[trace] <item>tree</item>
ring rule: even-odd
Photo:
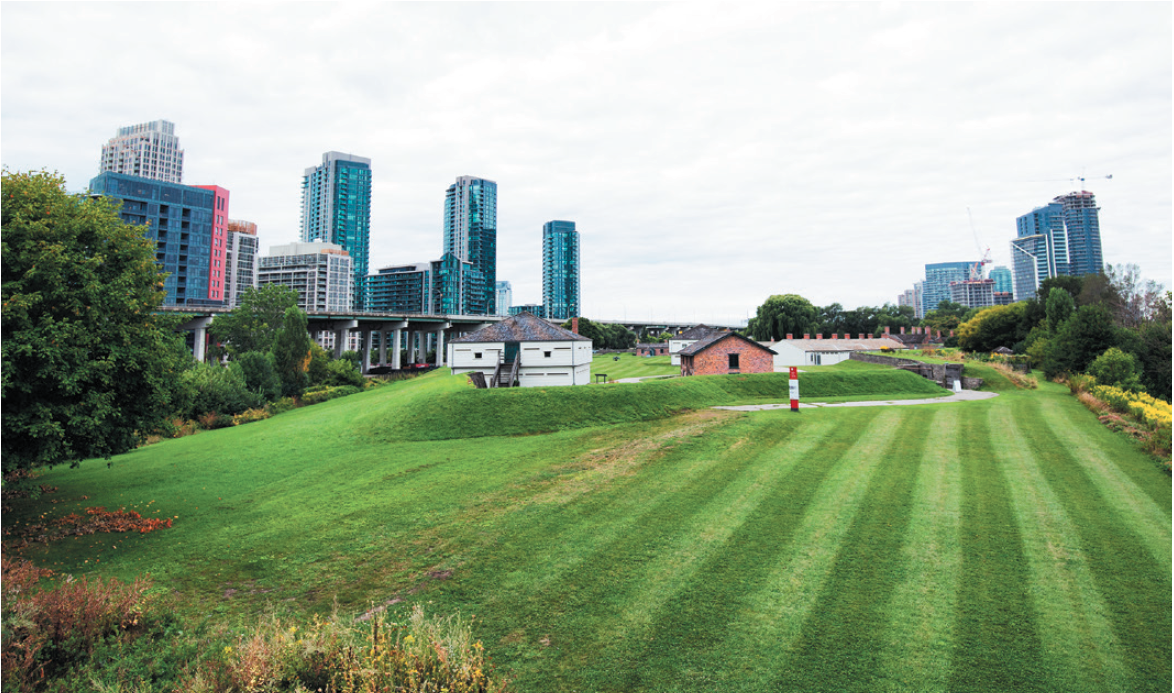
[[[1108,385],[1129,391],[1140,391],[1142,387],[1136,362],[1133,356],[1122,351],[1115,347],[1111,347],[1093,361],[1088,368],[1088,373],[1096,378],[1098,384]]]
[[[945,300],[938,304],[937,308],[926,313],[920,325],[945,333],[951,330],[955,330],[962,321],[962,317],[968,310],[964,305]]]
[[[48,173],[4,173],[2,191],[3,416],[2,463],[5,472],[115,455],[134,448],[173,411],[178,394],[179,373],[193,364],[173,317],[154,315],[166,296],[156,261],[154,245],[137,227],[121,222],[115,201],[66,193],[62,176]]]
[[[1056,334],[1061,326],[1072,314],[1076,310],[1074,298],[1064,289],[1058,287],[1051,289],[1047,295],[1045,307],[1046,325],[1050,333]]]
[[[238,365],[243,376],[247,389],[258,396],[263,401],[274,401],[281,396],[281,380],[277,373],[272,353],[254,352],[247,352],[239,355],[233,363]]]
[[[1057,275],[1055,276],[1046,278],[1040,282],[1036,292],[1036,296],[1041,297],[1041,300],[1046,300],[1052,289],[1059,288],[1065,290],[1074,300],[1082,293],[1083,283],[1082,277],[1066,275]]]
[[[283,326],[276,336],[273,346],[274,365],[281,380],[283,395],[289,397],[300,396],[306,387],[307,379],[307,372],[311,357],[311,342],[307,329],[308,322],[305,313],[294,305],[285,310]]]
[[[957,330],[958,346],[965,350],[975,352],[989,352],[1001,347],[1012,348],[1026,339],[1026,332],[1023,317],[1026,307],[1024,303],[1013,304],[989,307],[980,311],[971,319],[960,324]]]
[[[258,289],[250,287],[242,293],[239,305],[229,313],[215,318],[209,328],[209,333],[215,341],[224,342],[230,355],[234,356],[249,352],[272,352],[277,335],[281,331],[286,310],[297,305],[298,297],[297,291],[291,287],[279,284],[266,284]]]
[[[1108,309],[1101,305],[1086,305],[1078,308],[1069,319],[1062,323],[1048,342],[1046,355],[1043,366],[1048,378],[1063,373],[1083,373],[1095,359],[1108,348],[1116,345],[1117,338]]]
[[[757,310],[756,316],[749,321],[747,331],[753,339],[763,341],[769,340],[776,341],[783,339],[789,333],[797,337],[807,333],[812,333],[818,325],[816,308],[807,299],[795,294],[771,295]]]

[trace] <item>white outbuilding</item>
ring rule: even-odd
[[[849,338],[848,334],[841,337],[834,335],[832,339],[787,339],[774,342],[759,342],[775,351],[774,366],[775,372],[782,372],[793,366],[833,365],[849,359],[852,352],[898,350],[906,348],[901,341],[885,336],[874,338]]]
[[[525,312],[450,341],[448,361],[453,373],[480,372],[492,387],[530,387],[584,385],[589,383],[591,378],[592,340]]]

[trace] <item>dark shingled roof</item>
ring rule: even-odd
[[[568,341],[591,341],[590,339],[554,325],[527,312],[523,312],[500,322],[489,325],[479,330],[452,340],[451,343],[488,342],[505,342]]]
[[[755,341],[733,331],[716,331],[708,336],[682,349],[679,354],[683,356],[692,356],[726,338],[732,337],[737,338],[757,348],[773,354],[778,353],[771,349],[762,345]]]
[[[715,334],[727,332],[725,330],[709,327],[702,324],[691,328],[678,335],[671,336],[670,339],[677,340],[696,340],[705,338]]]

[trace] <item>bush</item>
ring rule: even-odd
[[[254,408],[233,416],[233,426],[271,418],[272,414],[265,408]]]
[[[364,377],[352,361],[341,359],[326,364],[326,374],[322,384],[333,386],[349,386],[362,387],[365,381]]]
[[[269,402],[275,400],[281,396],[281,380],[277,373],[271,354],[260,352],[247,352],[239,356],[235,362],[239,365],[248,390],[256,394],[262,402]]]
[[[183,399],[178,413],[186,419],[192,419],[209,412],[217,412],[230,415],[238,413],[262,403],[259,397],[248,389],[242,370],[238,364],[231,363],[224,367],[218,364],[198,363],[191,368],[183,372],[180,377]]]
[[[1133,356],[1120,350],[1115,347],[1111,347],[1095,359],[1088,369],[1088,373],[1095,378],[1098,383],[1127,391],[1138,392],[1142,390],[1139,371],[1135,360]]]
[[[303,395],[300,401],[303,406],[307,406],[331,400],[337,398],[361,392],[363,388],[354,386],[343,386],[339,387],[331,387],[308,392]]]
[[[37,590],[39,580],[49,572],[39,570],[26,560],[11,561],[6,557],[2,558],[3,586],[3,678],[5,690],[33,691],[39,682],[58,675],[84,662],[104,638],[126,635],[139,624],[149,603],[146,594],[150,583],[140,578],[127,585],[112,577],[106,581],[86,577],[76,580],[68,577],[56,587]]]

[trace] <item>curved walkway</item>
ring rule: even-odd
[[[947,403],[953,402],[982,400],[995,397],[999,393],[964,390],[946,397],[925,399],[887,400],[829,403],[800,403],[800,408],[851,407],[905,405]],[[735,411],[756,411],[780,409],[789,409],[790,403],[776,404],[725,406],[716,406],[711,408]]]

